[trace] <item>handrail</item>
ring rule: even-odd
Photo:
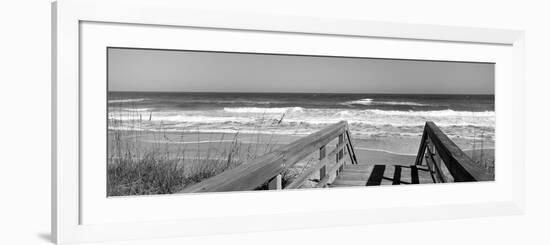
[[[429,169],[435,181],[444,182],[448,181],[446,177],[442,172],[439,160],[443,162],[455,182],[480,181],[490,181],[494,180],[494,176],[488,173],[485,169],[478,165],[468,156],[445,134],[439,129],[434,122],[428,121],[425,125],[420,145],[415,164],[420,166],[425,158]]]
[[[337,152],[337,161],[343,157],[344,153],[344,145],[353,150],[349,137],[344,137],[348,130],[348,125],[346,121],[342,121],[283,146],[275,150],[259,157],[213,177],[209,178],[182,190],[183,193],[202,192],[211,192],[234,191],[253,190],[269,181],[269,186],[279,186],[276,188],[282,188],[280,183],[281,179],[280,174],[286,169],[291,167],[315,151],[319,149],[321,162],[324,158],[325,150],[325,146],[334,139],[338,137],[339,141],[338,146],[342,148]],[[321,175],[326,172],[326,165],[320,167]],[[353,163],[356,162],[355,154],[350,154]],[[298,188],[302,183],[293,183],[294,188]],[[272,181],[279,182],[272,185]],[[346,138],[345,145],[343,139]]]

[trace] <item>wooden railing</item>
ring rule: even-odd
[[[481,181],[490,181],[494,180],[494,175],[490,174],[484,168],[477,164],[468,156],[446,135],[438,128],[434,122],[428,121],[425,125],[420,145],[415,164],[420,166],[425,161],[432,175],[434,182],[458,182]],[[443,161],[444,166],[440,165]]]
[[[357,161],[348,129],[348,125],[346,121],[342,121],[283,146],[273,151],[220,174],[202,181],[183,190],[184,193],[201,192],[213,192],[253,190],[267,183],[268,189],[288,189],[299,188],[312,176],[318,173],[319,177],[315,187],[326,187],[342,170],[348,159],[350,164],[357,164]],[[319,161],[306,169],[290,183],[282,187],[282,178],[281,173],[315,152],[319,151]],[[327,154],[327,144],[336,139],[337,139],[336,147]],[[336,160],[331,164],[333,158]]]

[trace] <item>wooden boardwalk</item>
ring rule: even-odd
[[[372,163],[366,164],[370,159],[357,159],[353,145],[352,134],[349,130],[347,121],[342,121],[283,146],[273,151],[220,174],[183,189],[182,193],[205,192],[238,191],[264,189],[296,189],[314,183],[313,187],[321,188],[335,187],[365,186],[454,182],[489,181],[494,180],[493,173],[477,164],[468,156],[432,122],[426,122],[416,159],[411,165],[387,165]],[[283,181],[283,174],[296,164],[312,154],[318,154],[318,161],[290,180]]]
[[[346,165],[340,173],[328,187],[340,187],[363,186],[391,185],[408,184],[421,184],[434,183],[434,179],[433,179],[429,169],[425,166],[420,166],[412,165],[408,166],[402,165],[396,165],[376,164],[372,165],[366,164],[359,164],[355,165]]]

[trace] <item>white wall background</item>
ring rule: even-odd
[[[403,1],[392,0],[380,1],[352,0],[326,1],[315,0],[223,1],[204,0],[197,3],[189,3],[190,8],[247,11],[261,13],[283,14],[375,20],[500,28],[526,29],[527,51],[527,148],[527,214],[520,216],[383,225],[254,233],[219,236],[120,243],[115,244],[283,244],[308,244],[453,244],[549,244],[548,225],[550,218],[550,161],[546,154],[548,150],[550,104],[548,100],[550,89],[549,69],[550,17],[546,1],[450,0],[446,1],[428,0]],[[2,2],[0,10],[0,177],[0,244],[45,244],[49,243],[50,219],[50,0],[17,0]]]

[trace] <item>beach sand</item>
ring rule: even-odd
[[[229,150],[238,146],[240,156],[245,160],[255,156],[260,156],[281,146],[303,137],[305,135],[250,134],[237,134],[207,133],[203,132],[197,133],[152,132],[136,131],[124,131],[121,138],[123,142],[131,144],[133,149],[138,149],[142,154],[154,150],[173,157],[184,155],[186,159],[223,158]],[[374,137],[353,139],[353,144],[358,160],[361,164],[389,164],[410,165],[414,164],[421,137],[407,136],[397,137]],[[470,141],[459,139],[452,140],[470,156],[472,152]],[[487,145],[482,157],[493,159],[495,154],[492,145]],[[109,155],[113,155],[114,139],[113,131],[109,131]],[[303,161],[318,158],[319,153],[315,152]],[[327,151],[336,146],[336,139],[328,144]],[[478,150],[476,156],[480,156]]]

